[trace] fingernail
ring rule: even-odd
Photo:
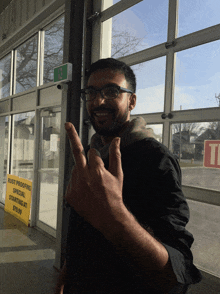
[[[71,124],[68,122],[65,123],[65,128],[66,130],[70,130],[71,128]]]

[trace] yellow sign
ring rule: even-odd
[[[23,222],[28,226],[29,222],[30,212],[31,199],[32,187],[32,182],[28,180],[21,178],[20,177],[8,174],[7,177],[7,187],[6,192],[5,207],[5,211],[11,214]]]

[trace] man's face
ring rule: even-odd
[[[100,93],[98,93],[95,99],[91,101],[86,102],[87,110],[90,117],[91,122],[95,130],[99,135],[104,136],[117,136],[123,127],[130,118],[130,113],[129,109],[131,104],[131,94],[123,92],[122,94],[121,91],[116,99],[108,100],[101,97]],[[99,70],[91,74],[88,81],[87,87],[102,88],[103,86],[111,84],[120,86],[128,89],[128,84],[125,78],[124,74],[118,71],[114,71],[110,69],[102,69],[104,70]]]

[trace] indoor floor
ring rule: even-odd
[[[55,255],[55,240],[51,237],[34,228],[30,228],[26,226],[21,222],[0,208],[0,294],[53,294],[58,274],[57,270],[53,267]],[[220,293],[220,279],[210,275],[203,273],[203,281],[200,283],[191,287],[187,293],[190,294],[215,294]]]

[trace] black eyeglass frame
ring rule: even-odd
[[[99,92],[102,98],[108,100],[112,100],[118,98],[118,97],[120,93],[121,92],[119,91],[124,92],[132,94],[134,93],[130,90],[117,85],[105,85],[104,87],[97,89],[93,88],[95,87],[90,87],[83,89],[81,89],[81,93],[85,95],[81,97],[85,102],[88,102],[93,100],[96,99],[97,93]],[[111,88],[110,87],[115,88],[118,90],[118,94],[117,97],[111,98],[105,98],[102,92],[102,90],[106,88]],[[91,89],[95,91],[96,93],[95,97],[92,99],[88,99],[87,101],[86,96],[86,90],[89,90],[87,89]]]

